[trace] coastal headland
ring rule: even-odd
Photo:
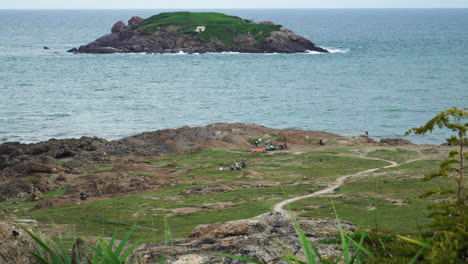
[[[212,12],[170,12],[157,14],[146,19],[136,16],[129,20],[127,25],[122,21],[116,22],[111,29],[111,33],[101,37],[90,43],[76,48],[70,49],[69,52],[80,53],[132,53],[136,52],[157,53],[177,53],[181,52],[189,53],[224,52],[259,53],[294,53],[311,51],[329,53],[326,49],[318,47],[309,40],[270,21],[256,22],[238,17]]]
[[[416,215],[420,224],[428,220],[425,215],[428,201],[419,199],[419,194],[442,183],[443,179],[422,184],[424,174],[434,169],[450,150],[450,146],[416,145],[402,139],[384,139],[379,142],[365,135],[346,137],[321,131],[283,130],[245,123],[218,123],[201,127],[185,127],[147,132],[111,141],[94,137],[84,137],[77,139],[54,139],[32,144],[7,142],[0,145],[0,223],[2,227],[0,253],[5,256],[21,258],[20,254],[5,254],[35,247],[33,243],[26,239],[27,235],[16,226],[18,222],[32,227],[37,226],[50,237],[63,237],[71,247],[77,234],[89,238],[100,235],[124,237],[132,225],[136,226],[135,239],[141,238],[145,242],[133,253],[131,260],[152,264],[168,252],[163,240],[170,234],[172,246],[171,261],[175,263],[241,263],[208,252],[230,253],[274,263],[284,249],[301,256],[300,244],[289,217],[294,214],[307,236],[326,257],[340,254],[336,243],[324,242],[337,232],[330,200],[334,201],[345,229],[353,230],[371,209],[378,220],[375,225],[403,232],[413,231],[416,226],[411,216]],[[229,170],[230,165],[246,162],[246,167],[236,170]],[[266,149],[272,143],[276,150],[252,152],[253,148]],[[80,192],[87,195],[86,200],[80,199]],[[279,148],[286,143],[288,148]]]

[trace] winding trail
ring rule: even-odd
[[[326,188],[306,195],[288,199],[274,205],[273,207],[273,211],[289,217],[288,211],[282,207],[288,204],[299,200],[331,193],[338,188],[343,185],[344,182],[349,178],[356,178],[376,171],[382,169],[394,167],[399,166],[403,164],[415,161],[416,160],[407,161],[403,163],[397,163],[393,161],[375,158],[366,157],[366,159],[369,159],[389,162],[392,164],[382,167],[370,169],[353,174],[349,175],[345,175],[340,177],[336,179],[334,183],[329,184]]]

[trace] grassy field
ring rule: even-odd
[[[393,168],[379,170],[368,177],[351,181],[339,188],[334,196],[312,198],[298,201],[290,205],[291,210],[299,212],[301,216],[328,218],[334,218],[332,203],[336,206],[340,218],[357,224],[361,224],[368,220],[371,227],[378,228],[391,229],[397,232],[414,232],[427,223],[427,206],[431,200],[418,197],[425,192],[436,188],[440,185],[450,185],[451,183],[443,179],[428,181],[422,181],[424,175],[436,169],[440,161],[436,160],[425,160],[412,162]],[[398,156],[397,160],[403,158]]]
[[[133,224],[138,225],[135,238],[141,238],[145,241],[162,241],[164,237],[164,221],[168,221],[173,237],[186,237],[196,225],[248,218],[270,211],[273,205],[285,199],[305,195],[324,188],[340,176],[349,175],[372,168],[380,168],[390,164],[385,161],[369,159],[365,157],[376,157],[401,162],[432,155],[438,151],[394,150],[366,151],[362,149],[339,147],[319,150],[258,153],[250,153],[246,150],[209,150],[183,155],[152,158],[146,161],[147,166],[138,170],[131,171],[129,177],[145,176],[159,179],[163,182],[162,189],[142,193],[122,194],[91,199],[80,204],[30,210],[37,202],[12,200],[0,204],[0,209],[12,212],[14,217],[36,219],[42,228],[60,229],[63,237],[68,238],[78,235],[125,235]],[[429,159],[410,162],[397,167],[379,170],[367,177],[352,179],[339,188],[334,197],[320,197],[297,201],[289,206],[303,216],[326,217],[332,218],[331,200],[335,203],[341,218],[357,224],[361,223],[366,215],[370,215],[372,226],[392,228],[400,232],[413,231],[426,222],[426,200],[417,198],[421,192],[443,182],[422,182],[421,177],[438,166],[438,160]],[[231,164],[246,158],[248,168],[241,171],[231,171],[226,168]],[[109,173],[113,168],[108,164],[96,164],[89,173]],[[59,198],[65,190],[45,193],[47,198]]]
[[[172,30],[176,30],[178,35],[192,35],[204,40],[210,40],[219,41],[226,45],[232,44],[236,38],[244,34],[250,34],[257,42],[261,42],[270,36],[271,32],[280,30],[281,25],[265,24],[255,24],[248,20],[245,20],[235,16],[229,16],[224,14],[211,12],[173,12],[169,13],[161,13],[146,19],[140,24],[133,29],[145,32],[145,34],[152,35],[158,33],[158,28],[166,28],[171,27]],[[196,26],[206,26],[206,31],[199,33],[195,33]]]

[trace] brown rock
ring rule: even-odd
[[[133,16],[128,22],[128,26],[135,26],[141,23],[144,19],[138,16]]]
[[[63,171],[64,169],[59,167],[52,164],[46,164],[33,162],[29,164],[29,169],[31,173],[56,173],[60,171]]]
[[[117,22],[116,22],[113,26],[111,30],[112,33],[117,33],[121,32],[125,29],[125,25],[124,22],[120,21],[119,21]]]
[[[61,173],[57,176],[56,181],[64,181],[62,182],[67,181],[67,178],[65,174]]]
[[[380,140],[380,143],[382,143],[394,146],[401,145],[409,145],[413,143],[407,140],[396,138],[385,138]]]
[[[34,191],[31,196],[30,199],[32,201],[36,201],[40,200],[44,198],[44,194],[40,191],[36,190],[38,191]]]

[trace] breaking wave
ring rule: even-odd
[[[325,50],[326,49],[331,53],[347,53],[351,50],[349,49],[344,49],[336,48],[338,49],[332,48],[326,48],[325,46]]]

